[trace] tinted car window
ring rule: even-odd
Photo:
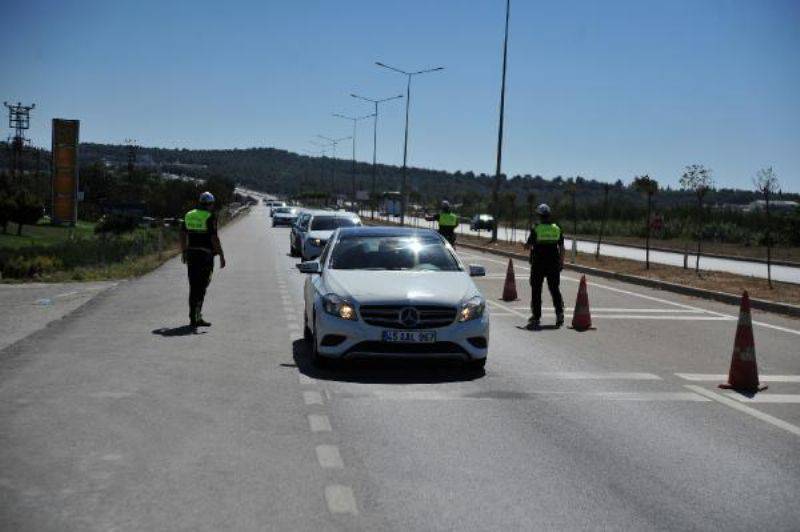
[[[418,270],[441,271],[459,271],[461,267],[439,238],[431,237],[409,237],[387,236],[382,237],[354,236],[342,238],[333,249],[329,268],[335,269],[363,270]]]
[[[311,224],[311,231],[326,230],[334,230],[340,227],[352,227],[362,225],[358,219],[350,217],[326,216],[317,216],[312,219]]]

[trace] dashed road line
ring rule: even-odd
[[[633,372],[538,372],[529,375],[540,377],[570,380],[663,380],[660,376],[651,373]]]
[[[328,432],[332,431],[332,429],[328,416],[319,414],[309,414],[308,419],[311,432]]]
[[[343,514],[358,515],[358,512],[353,492],[350,487],[342,485],[330,485],[325,487],[325,499],[330,512],[336,514]]]
[[[744,396],[735,392],[727,392],[724,395],[743,403],[758,403],[791,404],[796,404],[800,403],[800,394],[785,394],[763,393],[758,393],[752,397]]]
[[[697,382],[726,382],[728,378],[728,374],[707,374],[685,373],[675,373],[676,376],[685,380]],[[759,381],[763,382],[786,383],[800,383],[800,375],[763,375],[762,373],[759,377]]]
[[[318,462],[320,466],[326,469],[344,469],[344,464],[337,446],[333,445],[318,445],[315,450]]]
[[[307,390],[303,392],[303,398],[306,405],[322,405],[324,402],[321,393],[317,391],[313,390]]]
[[[511,392],[459,393],[428,390],[377,390],[368,392],[357,393],[338,392],[337,396],[343,399],[358,400],[421,401],[468,401],[529,400],[538,399],[550,396],[567,399],[643,402],[706,402],[710,400],[696,393],[684,392],[641,392],[609,391],[587,392],[542,390],[543,391]]]
[[[695,385],[684,385],[684,387],[715,401],[765,422],[782,429],[797,436],[800,436],[800,427],[745,405],[736,400]]]

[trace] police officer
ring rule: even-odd
[[[563,299],[559,289],[560,273],[563,267],[565,251],[563,234],[559,225],[550,220],[551,210],[547,204],[540,204],[536,211],[540,218],[540,222],[533,227],[524,248],[530,249],[531,276],[530,283],[532,288],[531,303],[531,310],[532,314],[528,322],[527,329],[535,329],[539,327],[541,316],[541,295],[543,283],[546,279],[556,312],[556,326],[560,327],[564,322],[564,310]]]
[[[441,210],[438,214],[430,216],[426,216],[426,221],[438,221],[438,232],[453,246],[455,246],[456,236],[456,229],[459,223],[459,219],[458,215],[452,212],[448,200],[441,201]]]
[[[192,210],[185,214],[180,240],[182,252],[182,260],[187,266],[190,287],[189,304],[190,323],[192,328],[212,325],[202,318],[202,308],[206,290],[210,282],[214,266],[214,255],[220,255],[220,268],[225,268],[226,262],[217,231],[217,218],[213,211],[215,199],[211,192],[203,192],[200,196],[197,208]]]

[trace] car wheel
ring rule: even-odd
[[[314,341],[313,334],[308,324],[307,314],[304,311],[304,339],[306,343],[310,345]]]
[[[293,247],[290,243],[290,256],[293,257],[297,257],[298,255],[298,253],[294,246]]]

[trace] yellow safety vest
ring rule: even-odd
[[[562,233],[560,227],[554,223],[547,224],[538,224],[533,228],[536,235],[536,244],[555,244],[559,242]]]
[[[459,220],[457,215],[451,212],[449,213],[442,212],[439,215],[438,223],[440,227],[454,227],[458,225]]]
[[[208,232],[208,220],[211,216],[211,212],[201,209],[194,209],[185,214],[184,221],[187,230],[192,232],[203,233]]]

